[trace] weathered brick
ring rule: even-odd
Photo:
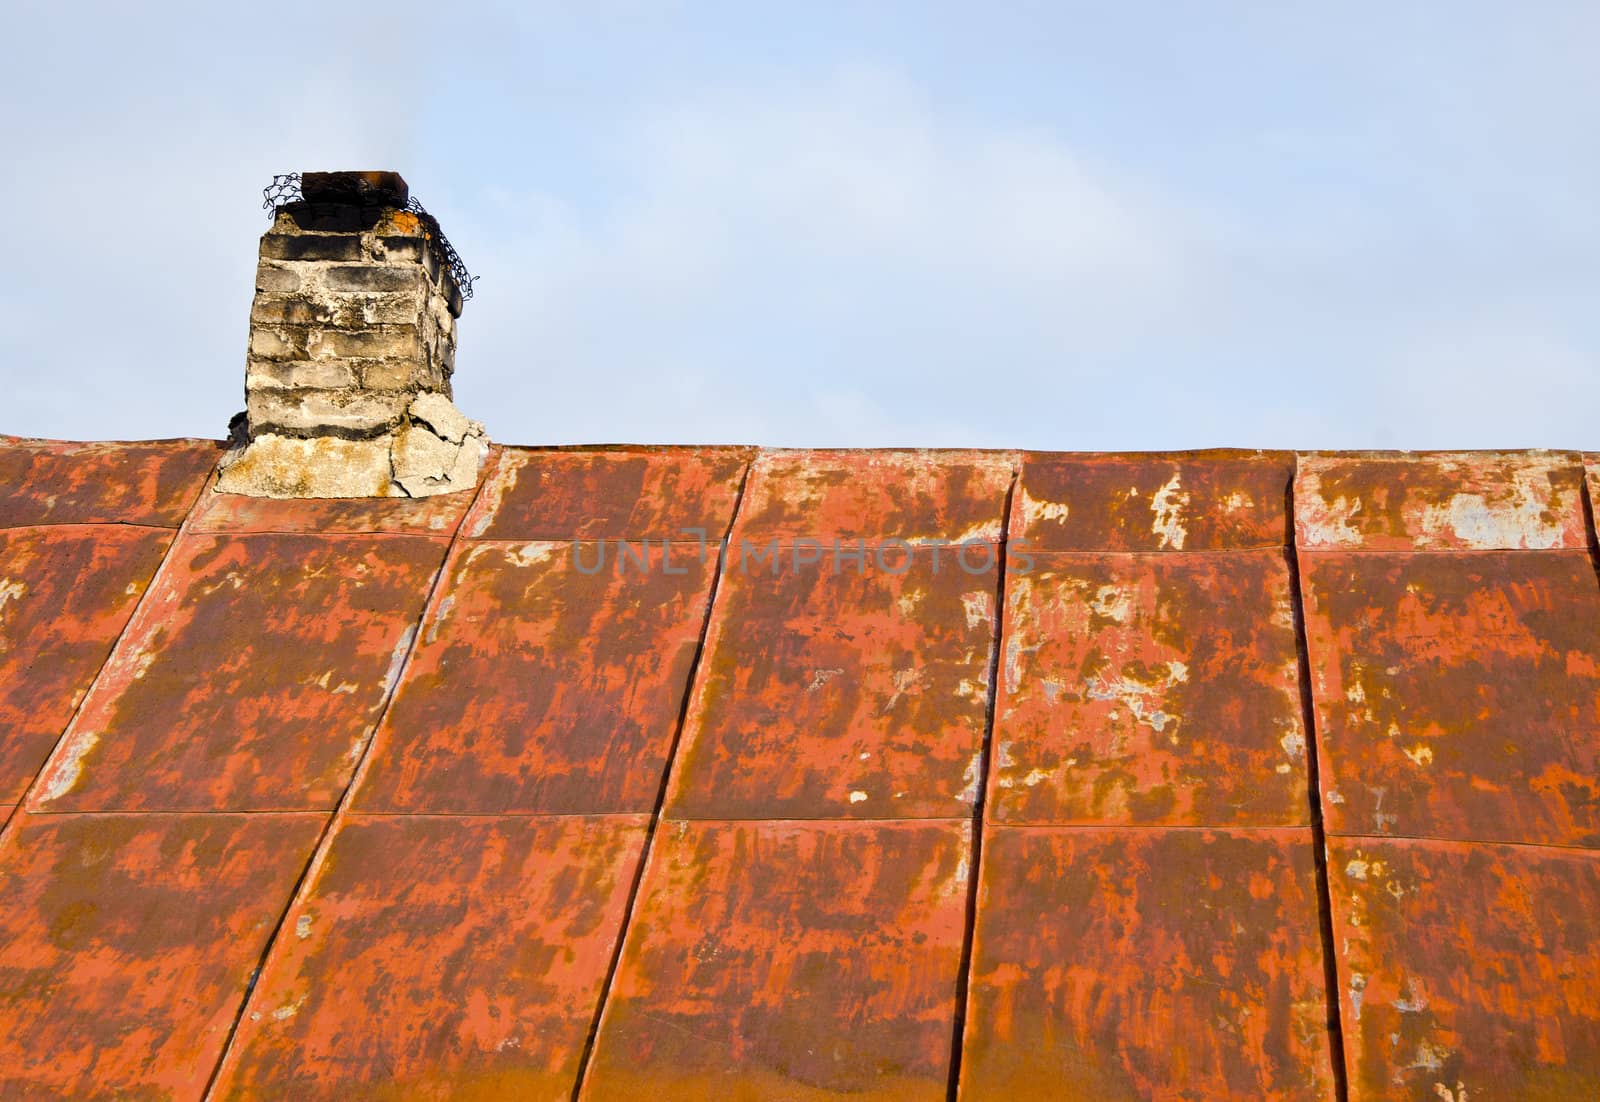
[[[249,350],[252,357],[270,360],[293,360],[306,358],[309,330],[289,327],[268,327],[256,325],[251,328]]]
[[[333,266],[324,273],[324,285],[331,291],[401,291],[415,288],[422,277],[418,267],[391,266]]]
[[[412,323],[417,320],[419,313],[416,294],[405,292],[379,293],[343,293],[328,299],[334,325],[341,328],[352,329],[371,325]]]
[[[256,389],[247,394],[247,413],[252,433],[277,429],[288,435],[326,434],[329,430],[359,433],[380,432],[400,422],[411,400],[410,392],[356,392],[309,389]]]
[[[415,357],[422,351],[416,325],[388,325],[354,330],[325,329],[309,344],[312,358],[335,357],[394,358]]]
[[[273,232],[362,232],[370,230],[379,222],[382,212],[374,208],[353,206],[302,203],[289,204],[279,208]]]
[[[375,251],[375,255],[392,263],[405,262],[421,263],[426,247],[424,238],[417,236],[408,236],[390,235],[377,238]]]
[[[340,171],[336,172],[307,172],[302,174],[301,191],[306,201],[313,204],[333,203],[394,208],[404,208],[409,198],[408,186],[400,174],[392,171]]]
[[[310,325],[330,322],[334,317],[334,310],[327,304],[301,296],[289,297],[264,293],[258,293],[252,306],[251,321],[270,324]]]
[[[362,387],[374,390],[394,390],[427,386],[435,373],[429,370],[427,365],[411,359],[382,359],[361,362],[357,370]]]
[[[256,292],[261,293],[283,293],[297,291],[302,283],[300,274],[292,269],[261,263],[258,267],[256,275]]]
[[[247,363],[246,385],[249,390],[257,387],[290,389],[309,388],[332,389],[356,386],[356,373],[348,362],[340,360],[296,361],[276,361],[251,359]]]
[[[261,238],[260,253],[262,258],[295,261],[312,260],[351,261],[362,259],[363,254],[361,237],[356,234],[290,234],[268,233]]]

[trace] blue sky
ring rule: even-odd
[[[461,322],[457,403],[505,443],[717,442],[1124,449],[1206,447],[1600,447],[1600,39],[1600,7],[1590,4],[1011,4],[158,5],[11,3],[0,129],[9,164],[0,181],[7,259],[0,267],[0,432],[73,438],[219,436],[242,401],[243,354],[263,184],[277,171],[385,167],[401,170],[482,280]]]

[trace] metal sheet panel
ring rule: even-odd
[[[150,528],[99,526],[63,526],[0,530],[0,799],[18,801],[46,760],[99,671],[154,574],[172,538],[172,533]]]
[[[823,1099],[944,1099],[947,1085],[967,891],[969,828],[964,823],[665,823],[661,826],[603,1018],[582,1099]]]
[[[1321,753],[1324,816],[1330,832],[1589,845],[1600,843],[1600,599],[1593,566],[1585,551],[1432,554],[1320,553],[1301,556],[1309,655]]]
[[[331,808],[337,801],[394,682],[445,549],[445,541],[422,537],[256,535],[248,536],[183,536],[32,797],[36,808],[50,811],[131,810],[289,810]]]
[[[1027,573],[1011,557],[988,814],[1000,822],[1257,826],[1310,824],[1305,733],[1289,572],[1281,550],[1167,555],[1036,554]]]
[[[1215,450],[1194,452],[1105,454],[1029,453],[1024,456],[1011,535],[1019,543],[1040,551],[1205,551],[1283,546],[1287,540],[1286,497],[1294,466],[1291,453]]]
[[[81,443],[0,437],[0,527],[51,524],[129,523],[177,528],[222,454],[222,445],[213,441],[181,440],[128,443]]]
[[[1299,457],[1295,489],[1296,532],[1299,546],[1308,550],[1431,551],[1586,548],[1588,540],[1581,499],[1584,471],[1578,454],[1567,452],[1474,452],[1306,454]]]
[[[705,617],[716,554],[693,545],[652,546],[640,560],[621,559],[614,544],[467,542],[452,551],[440,592],[371,755],[372,765],[355,803],[365,810],[456,812],[650,812],[657,801]]]
[[[998,542],[1004,530],[1004,506],[1017,458],[1008,452],[857,450],[763,451],[752,468],[749,487],[739,515],[738,536],[757,542],[811,539],[830,545],[835,541],[899,539],[911,542]]]
[[[323,815],[146,815],[26,816],[8,833],[0,863],[0,1096],[23,1099],[200,1098],[261,956],[323,826]]]
[[[986,829],[960,1088],[964,1099],[1046,1099],[1089,1102],[1159,1098],[1305,1100],[1334,1098],[1311,832],[1294,828],[1245,832],[990,826]]]
[[[997,600],[997,552],[985,544],[964,566],[952,549],[894,550],[887,571],[873,561],[836,567],[825,552],[820,561],[798,565],[780,551],[772,569],[732,551],[724,572],[668,801],[669,815],[694,818],[936,817],[969,815],[978,793]]]
[[[1331,839],[1329,869],[1351,1098],[1355,1102],[1398,1099],[1460,1102],[1486,1098],[1513,1098],[1525,1102],[1563,1102],[1600,1096],[1600,853],[1547,848],[1375,839]]]
[[[684,539],[683,529],[703,529],[714,544],[725,533],[753,448],[506,449],[466,523],[463,533],[474,538],[529,540],[590,539]]]
[[[286,917],[283,933],[251,999],[214,1097],[274,1099],[417,1098],[456,1099],[568,1098],[614,952],[649,817],[353,816],[345,818],[305,897]]]

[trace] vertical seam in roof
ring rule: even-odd
[[[1331,1066],[1336,1102],[1348,1102],[1348,1078],[1342,1028],[1341,1000],[1332,912],[1326,838],[1320,784],[1320,741],[1317,731],[1304,604],[1298,556],[1295,489],[1298,478],[1300,457],[1298,453],[1285,492],[1286,536],[1285,550],[1296,642],[1302,715],[1307,745],[1307,772],[1310,819],[1317,894],[1319,930],[1322,949]]]
[[[25,810],[79,718],[132,627],[138,620],[168,570],[174,551],[188,532],[202,496],[218,476],[219,459],[189,504],[177,529],[156,525],[136,525],[141,527],[172,532],[172,536],[157,566],[121,628],[107,651],[106,656],[77,703],[50,750],[7,818],[0,822],[0,852],[4,849],[14,831],[13,826],[20,823],[27,814]],[[60,525],[21,526],[24,527],[64,527]]]
[[[996,606],[988,674],[988,695],[975,798],[971,821],[969,875],[965,908],[963,940],[958,971],[948,1076],[947,1099],[952,1102],[958,1098],[981,876],[983,830],[995,724],[1006,609],[1007,551],[1012,525],[1013,503],[1021,472],[1021,457],[1013,462],[1012,477],[1006,491],[997,557]]]
[[[653,847],[690,708],[711,625],[731,538],[753,470],[764,450],[758,449],[746,462],[727,525],[722,536],[706,602],[706,607],[695,651],[684,686],[679,713],[660,778],[658,790],[647,828],[645,840],[629,891],[611,956],[579,1060],[571,1094],[573,1102],[579,1099],[591,1063],[603,1016],[621,960],[640,892],[653,852]]]
[[[1586,465],[1583,465],[1583,474],[1580,480],[1580,505],[1584,525],[1585,545],[1598,581],[1600,583],[1600,541],[1596,534],[1593,502],[1590,491]]]
[[[208,1102],[213,1096],[229,1058],[233,1053],[238,1030],[253,1002],[259,981],[270,965],[288,918],[304,900],[326,858],[355,793],[365,776],[372,751],[429,617],[438,601],[452,553],[463,537],[465,517],[496,473],[500,461],[497,455],[486,467],[469,504],[449,537],[418,617],[412,626],[403,659],[386,689],[379,711],[347,785],[324,827],[270,934],[247,984],[244,997],[229,1026],[223,1047],[212,1068],[202,1096]]]

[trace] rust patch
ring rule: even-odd
[[[702,529],[714,544],[727,529],[743,475],[755,449],[729,447],[580,450],[549,450],[506,448],[465,524],[464,535],[476,538],[536,540],[581,539],[684,539],[683,529]]]
[[[1583,469],[1576,452],[1500,452],[1304,454],[1299,457],[1294,491],[1297,539],[1301,548],[1404,551],[1586,548],[1587,544],[1581,501]]]
[[[80,443],[0,437],[0,527],[77,523],[133,523],[177,528],[222,454],[222,445],[213,441],[182,440],[130,443]]]
[[[345,820],[302,903],[292,911],[247,1009],[215,1093],[218,1098],[445,1099],[567,1098],[620,932],[631,882],[644,845],[648,817],[355,817]]]
[[[1600,854],[1532,848],[1415,841],[1330,839],[1329,864],[1351,1099],[1471,1102],[1481,1098],[1513,1098],[1527,1102],[1563,1102],[1600,1096]]]
[[[390,689],[444,550],[446,541],[415,537],[254,535],[231,537],[192,534],[179,540],[160,579],[123,638],[43,777],[34,810],[270,810],[330,808],[336,803]]]
[[[1546,553],[1498,552],[1420,555],[1316,553],[1301,556],[1307,637],[1319,736],[1324,815],[1330,832],[1589,845],[1600,844],[1600,637],[1600,592],[1586,551]]]
[[[1281,550],[1169,556],[1040,554],[1031,574],[1010,573],[989,801],[993,819],[1017,823],[1122,823],[1229,826],[1309,824],[1306,747],[1288,569]]]
[[[813,540],[898,539],[914,542],[998,542],[1002,535],[1004,504],[1017,459],[1013,453],[964,451],[799,451],[764,451],[753,466],[736,534],[751,540]]]
[[[198,1098],[203,1091],[261,954],[321,830],[321,815],[135,815],[131,816],[27,816],[11,829],[0,862],[0,1094],[8,1098]]]
[[[168,531],[110,527],[34,528],[0,532],[0,800],[19,801],[79,705],[159,565],[173,534]]]
[[[850,564],[836,573],[826,551],[820,563],[798,566],[782,557],[774,574],[733,550],[726,565],[668,797],[669,815],[693,818],[943,817],[969,815],[977,794],[996,611],[997,551],[987,544],[968,556],[973,568],[989,565],[982,573],[968,573],[952,549],[898,550],[887,572],[869,560],[861,574]]]
[[[644,565],[595,545],[496,542],[459,545],[452,553],[441,591],[380,733],[354,804],[361,809],[423,811],[652,811],[655,805],[704,618],[716,553],[693,544],[650,545]]]
[[[1149,1098],[1289,1100],[1334,1097],[1311,833],[1289,828],[1269,831],[1111,830],[990,826],[985,833],[980,896],[960,1083],[962,1098],[1045,1098],[1091,1102]]]
[[[657,833],[645,880],[606,1006],[582,1097],[586,1099],[687,1099],[943,1099],[946,1091],[966,898],[970,830],[966,823],[663,823]]]
[[[1203,551],[1284,546],[1286,537],[1285,494],[1293,472],[1293,454],[1219,449],[1210,451],[1124,454],[1030,453],[1024,456],[1012,536],[1041,551]]]

